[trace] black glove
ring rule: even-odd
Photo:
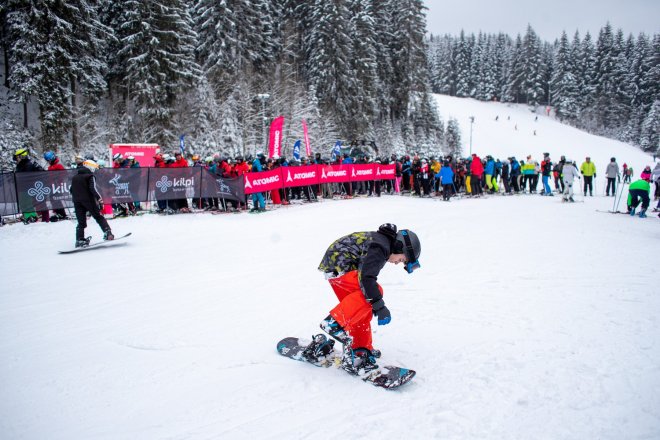
[[[389,309],[385,305],[382,299],[372,304],[373,312],[374,315],[377,316],[378,321],[378,325],[386,325],[390,323],[391,319],[391,315]]]
[[[596,173],[594,173],[593,177],[596,178]]]

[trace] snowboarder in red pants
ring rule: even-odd
[[[387,325],[391,320],[390,310],[385,306],[382,287],[377,283],[377,276],[387,262],[394,264],[403,263],[406,271],[410,274],[420,266],[418,259],[421,252],[420,242],[416,234],[409,230],[398,231],[394,224],[384,224],[376,231],[356,232],[340,238],[329,246],[319,266],[319,270],[324,272],[340,302],[321,323],[321,328],[344,345],[342,367],[352,374],[362,375],[378,368],[375,359],[380,357],[380,352],[374,349],[372,343],[371,324],[372,314],[378,318],[378,325]],[[312,342],[306,349],[304,355],[308,360],[324,356],[332,350],[334,342],[321,334],[314,337]]]

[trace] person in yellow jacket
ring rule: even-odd
[[[591,161],[590,157],[586,157],[585,162],[583,162],[580,169],[581,173],[584,177],[584,196],[587,196],[587,190],[589,190],[589,195],[593,197],[593,180],[596,176],[596,169],[595,164]]]

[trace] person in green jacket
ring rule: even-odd
[[[590,157],[586,157],[585,162],[583,162],[580,169],[581,173],[584,177],[584,186],[583,190],[584,192],[584,196],[587,196],[587,190],[589,190],[589,195],[593,197],[593,180],[596,176],[596,170],[595,163],[591,162]]]
[[[631,216],[634,216],[636,209],[639,204],[641,198],[642,209],[639,213],[640,218],[646,218],[646,211],[650,203],[650,182],[649,184],[650,177],[646,177],[633,182],[629,187],[629,192],[627,201],[628,211]]]

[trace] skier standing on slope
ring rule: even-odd
[[[576,177],[580,179],[579,172],[575,163],[568,158],[562,168],[562,172],[563,180],[565,185],[565,189],[563,197],[563,201],[574,202],[573,195],[573,182]]]
[[[83,167],[78,169],[78,174],[73,177],[70,190],[73,200],[75,213],[78,223],[76,230],[76,239],[75,248],[89,246],[89,240],[85,238],[84,231],[87,225],[86,218],[87,212],[90,212],[104,233],[104,240],[113,240],[114,236],[107,221],[100,212],[100,206],[102,203],[102,198],[97,189],[93,172],[98,169],[98,165],[93,160],[87,160],[83,162]]]
[[[340,302],[320,324],[322,329],[344,345],[342,366],[347,372],[362,376],[378,368],[375,359],[380,357],[380,352],[374,349],[372,343],[371,323],[372,315],[377,317],[378,325],[385,325],[391,322],[391,315],[383,300],[383,291],[377,280],[377,276],[387,262],[394,264],[403,263],[405,271],[410,274],[420,266],[418,259],[421,252],[420,242],[416,234],[406,229],[398,231],[396,226],[388,223],[380,226],[378,231],[356,232],[340,238],[330,245],[321,262],[318,269],[324,273]],[[302,355],[308,360],[316,360],[331,352],[334,344],[334,340],[328,340],[323,333],[315,336]]]

